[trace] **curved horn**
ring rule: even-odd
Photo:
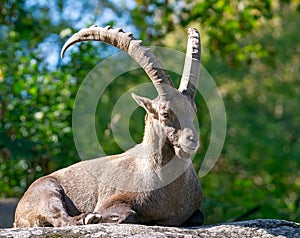
[[[179,88],[178,90],[191,99],[194,99],[198,85],[200,73],[201,53],[201,44],[200,35],[197,29],[193,28],[189,28],[188,31],[188,38],[186,55],[184,67],[182,76]]]
[[[61,51],[61,57],[63,57],[67,49],[74,44],[78,42],[87,41],[101,41],[105,43],[110,44],[128,53],[145,71],[149,77],[152,81],[160,97],[167,99],[171,98],[174,92],[173,84],[169,76],[159,60],[151,51],[151,50],[143,45],[141,40],[137,40],[133,37],[132,33],[126,33],[120,28],[113,28],[109,26],[102,28],[97,26],[93,26],[89,28],[84,28],[67,40],[63,47]]]

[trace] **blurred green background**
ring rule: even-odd
[[[212,171],[201,179],[205,197],[202,209],[207,217],[206,224],[228,221],[259,218],[273,218],[300,221],[300,42],[300,3],[296,0],[245,0],[169,1],[165,0],[149,1],[106,1],[54,0],[50,1],[2,0],[0,4],[0,184],[0,197],[20,197],[29,185],[38,177],[79,161],[72,135],[72,110],[76,94],[82,81],[90,70],[106,57],[118,51],[114,48],[103,44],[86,43],[75,45],[63,61],[58,57],[61,47],[68,37],[82,28],[95,24],[101,26],[112,25],[134,33],[135,37],[143,40],[146,45],[164,46],[185,52],[186,44],[186,29],[192,26],[198,28],[202,35],[202,64],[213,77],[224,99],[228,121],[226,141],[219,159]],[[138,70],[127,74],[125,79],[117,80],[104,92],[96,117],[99,141],[107,154],[115,154],[121,152],[111,133],[111,112],[118,98],[134,85],[149,81],[143,71]],[[194,160],[195,169],[199,170],[209,143],[211,127],[208,109],[201,95],[196,95],[199,119],[202,145]],[[136,110],[133,116],[135,123],[130,126],[132,137],[140,142],[143,132],[143,110]]]

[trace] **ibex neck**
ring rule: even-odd
[[[167,141],[166,137],[166,133],[164,129],[157,122],[153,120],[147,120],[146,118],[145,133],[144,131],[143,143],[142,141],[143,146],[147,147],[148,154],[148,158],[152,169],[156,170],[161,168],[174,158],[175,154],[172,145]]]

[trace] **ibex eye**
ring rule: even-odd
[[[167,112],[163,112],[159,114],[161,115],[161,116],[166,119],[169,118],[169,113]]]

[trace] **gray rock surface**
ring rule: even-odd
[[[18,237],[22,238],[33,237],[68,237],[127,237],[184,237],[188,238],[197,237],[223,238],[227,237],[234,238],[250,237],[255,238],[269,238],[274,237],[281,238],[285,237],[290,238],[300,238],[300,224],[283,220],[263,219],[258,219],[249,221],[226,223],[208,226],[188,228],[167,227],[157,226],[149,226],[125,224],[115,225],[117,224],[108,224],[90,225],[73,227],[53,228],[34,228],[0,229],[0,237]]]

